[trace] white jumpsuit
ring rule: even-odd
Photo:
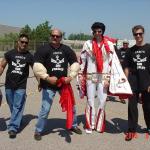
[[[112,54],[114,50],[114,46],[112,42],[108,41],[108,44],[110,49],[110,53],[107,53],[103,44],[101,50],[102,50],[103,62],[103,67],[102,74],[95,74],[97,73],[96,60],[93,54],[92,49],[92,42],[93,41],[89,40],[85,42],[81,53],[81,65],[80,63],[81,74],[84,70],[86,66],[86,75],[87,77],[86,82],[87,98],[87,102],[85,111],[86,125],[86,129],[94,129],[99,132],[104,132],[105,126],[105,107],[107,95],[107,88],[104,87],[104,83],[105,79],[104,79],[107,74],[110,74],[110,67],[112,58]],[[98,106],[99,107],[95,107],[94,103],[96,98],[95,95],[97,95],[98,102]],[[97,108],[97,112],[95,115],[95,109]]]

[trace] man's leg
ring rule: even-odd
[[[92,133],[92,129],[94,129],[95,123],[95,108],[94,104],[96,91],[96,83],[93,83],[91,80],[87,80],[87,100],[85,112],[86,126],[85,124],[86,129],[86,133]]]
[[[143,104],[142,104],[144,115],[145,122],[147,127],[147,131],[149,135],[150,133],[150,93],[147,92],[147,91],[143,91],[145,92],[142,92],[142,100]]]
[[[98,94],[98,108],[96,122],[96,130],[101,133],[103,133],[105,129],[105,107],[107,96],[107,89],[105,88],[104,87],[102,83],[99,83],[98,86],[98,92],[97,90]]]
[[[13,109],[14,95],[14,90],[10,89],[5,89],[6,100],[9,107],[11,114]]]
[[[73,112],[73,118],[74,116],[72,127],[73,128],[69,129],[77,134],[82,134],[82,132],[78,127],[77,118],[76,111],[76,107],[74,105]]]
[[[139,94],[138,93],[134,93],[134,94],[133,96],[129,98],[128,103],[128,131],[126,135],[125,140],[128,141],[133,140],[131,139],[135,137],[134,136],[136,133],[137,126],[138,120],[138,108],[137,106],[138,102],[138,98]]]
[[[50,111],[50,109],[52,105],[53,99],[56,93],[57,92],[49,89],[43,89],[42,94],[42,104],[41,109],[39,114],[38,119],[36,126],[34,137],[36,140],[41,140],[41,135],[44,130],[44,129],[48,115]]]
[[[24,89],[17,89],[19,90],[15,90],[14,93],[14,98],[12,112],[8,127],[8,130],[10,137],[13,137],[12,132],[13,132],[17,133],[20,127],[20,125],[22,118],[25,104],[26,98],[26,90]]]

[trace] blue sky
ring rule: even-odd
[[[45,22],[46,20],[50,22],[50,25],[53,25],[53,27],[57,27],[64,31],[68,35],[71,33],[78,33],[82,32],[83,33],[90,34],[91,30],[90,28],[92,23],[96,21],[103,22],[106,26],[106,30],[105,34],[114,37],[122,39],[126,38],[133,39],[131,32],[131,28],[135,25],[140,24],[144,26],[146,31],[145,36],[146,41],[150,42],[150,0],[0,0],[0,24],[3,24],[13,26],[22,27],[27,24],[33,28],[39,24]]]

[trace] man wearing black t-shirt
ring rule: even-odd
[[[136,133],[137,126],[138,120],[138,110],[137,106],[139,97],[139,93],[141,93],[142,97],[142,104],[144,115],[145,122],[147,127],[147,134],[149,134],[150,136],[150,45],[145,43],[144,42],[144,27],[140,25],[139,25],[132,27],[132,32],[134,37],[136,41],[136,44],[127,51],[125,59],[125,73],[127,76],[131,86],[133,93],[134,93],[132,97],[129,98],[128,109],[128,131],[125,138],[126,141],[132,140],[135,137]]]
[[[116,51],[117,53],[117,55],[122,66],[122,67],[124,71],[124,65],[125,55],[128,49],[129,49],[128,44],[129,46],[129,43],[127,39],[124,39],[123,41],[123,45],[120,49]],[[125,104],[126,103],[124,99],[120,99],[121,103]]]
[[[53,99],[57,91],[60,93],[62,92],[62,86],[61,89],[58,85],[58,81],[63,77],[64,77],[65,81],[64,81],[66,85],[70,83],[73,78],[78,74],[79,68],[79,63],[77,62],[77,58],[73,50],[69,47],[65,45],[60,43],[62,39],[62,32],[58,29],[53,29],[51,35],[49,44],[46,44],[38,48],[35,54],[35,62],[33,68],[34,72],[38,79],[39,77],[40,79],[40,86],[42,89],[42,106],[39,114],[38,121],[36,125],[35,133],[34,136],[35,140],[41,140],[41,136],[43,132],[49,112],[53,101]],[[77,127],[77,119],[76,115],[75,108],[70,112],[73,112],[73,124],[71,123],[72,128],[71,126],[70,130],[78,134],[82,134],[81,130]],[[68,65],[69,63],[70,67],[70,71],[71,69],[69,76],[67,75]]]
[[[128,49],[129,49],[128,44],[129,46],[129,43],[127,39],[124,39],[123,42],[123,46],[118,50],[117,51],[117,55],[121,64],[123,69],[124,69],[124,63],[125,55]]]
[[[27,35],[25,34],[21,34],[19,37],[17,44],[17,48],[11,50],[5,53],[3,58],[0,64],[0,75],[2,74],[7,64],[8,64],[8,68],[6,74],[5,86],[6,98],[8,104],[10,109],[11,115],[10,120],[8,126],[8,133],[10,138],[15,138],[18,131],[20,127],[21,122],[26,99],[26,89],[27,79],[29,75],[29,66],[33,66],[33,56],[27,49],[29,41],[29,39]]]

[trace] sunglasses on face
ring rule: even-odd
[[[94,30],[93,33],[94,34],[98,33],[101,34],[102,34],[102,31],[100,30]]]
[[[52,33],[51,37],[56,38],[61,38],[61,36],[59,35],[53,35]]]
[[[139,36],[137,35],[141,36],[144,34],[142,33],[135,33],[132,35],[137,36]]]
[[[26,41],[20,41],[22,45],[23,44],[28,44],[28,42]]]

